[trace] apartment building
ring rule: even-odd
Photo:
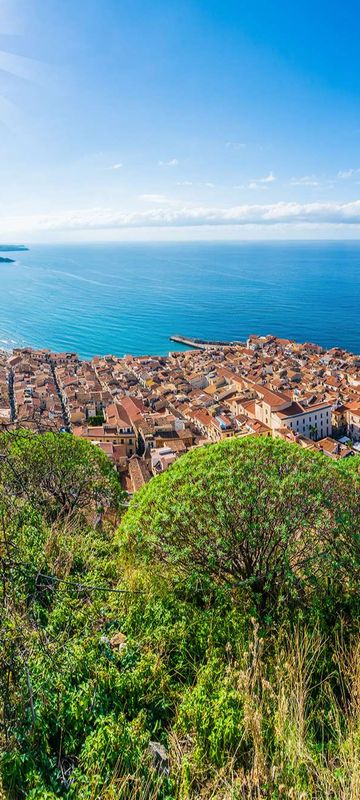
[[[255,417],[272,430],[288,427],[293,431],[311,439],[317,440],[331,436],[332,428],[332,405],[326,402],[311,405],[307,407],[299,402],[293,401],[287,393],[276,393],[263,386],[254,386],[257,396],[255,403]]]

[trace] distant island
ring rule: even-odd
[[[29,249],[27,246],[23,245],[1,245],[0,243],[0,252],[9,252],[24,251],[28,251]]]
[[[23,244],[0,244],[0,253],[14,253],[18,251],[19,250],[26,250],[30,249]]]
[[[30,249],[24,245],[9,244],[11,245],[0,244],[0,252],[20,252],[27,251]],[[0,263],[15,263],[14,259],[8,257],[4,257],[0,256]]]

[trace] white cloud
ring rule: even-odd
[[[242,142],[233,141],[229,141],[226,143],[226,147],[231,149],[238,150],[242,149],[246,147],[246,144]]]
[[[51,78],[52,71],[49,65],[45,65],[39,61],[2,50],[0,50],[0,68],[1,72],[5,72],[26,80],[43,85],[48,83]]]
[[[309,176],[302,176],[298,178],[293,177],[290,182],[291,185],[296,186],[302,186],[315,188],[321,185],[319,179],[314,175]]]
[[[337,177],[340,179],[346,179],[350,178],[356,174],[360,172],[360,169],[350,168],[346,170],[341,170],[337,173]]]
[[[269,174],[261,178],[253,179],[247,184],[247,188],[254,190],[255,189],[262,189],[266,188],[267,184],[274,182],[277,179],[272,171]]]
[[[169,202],[165,195],[161,194],[157,194],[152,193],[148,194],[143,194],[139,195],[139,199],[140,199],[147,202],[160,203],[167,203]]]
[[[178,186],[190,187],[195,185],[199,187],[215,188],[215,184],[213,182],[207,181],[208,182],[194,184],[194,182],[185,180],[181,181],[179,181],[175,184]]]
[[[320,178],[314,174],[312,175],[307,175],[299,177],[294,177],[289,181],[290,185],[297,186],[306,186],[315,188],[317,187],[324,186],[328,187],[333,186],[333,182],[334,178]],[[346,170],[341,170],[337,172],[336,178],[340,180],[345,180],[355,176],[360,173],[360,169],[350,168]]]
[[[270,172],[267,176],[257,179],[257,182],[260,183],[270,183],[275,181],[277,179],[271,170]]]
[[[231,226],[255,225],[272,226],[280,224],[299,224],[308,223],[320,226],[324,224],[360,225],[360,199],[349,203],[331,202],[323,203],[315,202],[302,204],[294,202],[280,202],[273,204],[256,204],[240,205],[226,208],[194,206],[151,208],[145,211],[135,211],[129,212],[98,208],[81,210],[50,215],[36,215],[24,217],[3,217],[0,222],[0,235],[7,239],[11,234],[29,232],[33,233],[44,231],[95,230],[154,227],[162,228],[167,227]],[[145,195],[145,199],[151,199],[151,195]],[[161,200],[152,200],[157,203]]]
[[[118,170],[122,168],[123,164],[121,162],[113,164],[108,168],[111,170]]]
[[[158,166],[166,166],[173,167],[178,165],[179,163],[178,159],[177,158],[173,158],[171,159],[166,161],[160,160],[158,162]]]

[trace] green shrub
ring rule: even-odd
[[[43,434],[34,434],[28,431],[16,431],[12,433],[0,434],[0,482],[5,499],[21,497],[29,502],[36,508],[50,521],[93,508],[100,511],[107,508],[117,509],[122,505],[123,494],[116,474],[109,460],[101,450],[90,443],[66,433],[60,434],[49,433]]]
[[[188,453],[163,474],[146,485],[133,499],[122,523],[121,533],[125,551],[130,553],[132,559],[147,564],[157,563],[194,587],[225,586],[249,591],[263,611],[274,611],[278,603],[303,603],[324,584],[332,557],[332,548],[338,523],[334,501],[341,478],[336,464],[325,457],[278,440],[249,437],[243,440],[232,439]]]

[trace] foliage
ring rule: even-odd
[[[121,526],[126,547],[135,559],[163,563],[176,574],[181,574],[194,585],[226,585],[250,589],[262,609],[274,609],[278,602],[305,601],[309,593],[319,590],[328,574],[335,531],[344,520],[348,530],[350,520],[335,517],[339,503],[351,494],[351,480],[343,481],[335,463],[325,457],[268,437],[259,439],[249,437],[245,440],[231,439],[213,446],[191,451],[166,472],[152,481],[135,496]]]
[[[44,514],[49,521],[90,508],[101,510],[105,508],[118,508],[121,503],[122,495],[118,480],[109,460],[102,451],[86,441],[65,433],[60,434],[48,433],[40,435],[25,431],[0,434],[0,482],[4,495],[8,498],[12,496],[24,498]]]
[[[99,426],[103,425],[104,421],[104,416],[102,412],[92,416],[88,417],[87,422],[89,426]]]
[[[1,446],[19,475],[24,471],[23,491],[6,463],[1,466],[3,483],[11,494],[1,502],[0,585],[0,768],[4,797],[49,800],[62,796],[68,800],[249,800],[356,800],[360,795],[360,639],[356,586],[360,562],[357,551],[359,478],[358,463],[341,464],[282,443],[249,438],[191,452],[136,495],[124,517],[119,537],[108,514],[94,529],[81,504],[71,513],[61,514],[61,502],[46,480],[49,446],[59,481],[66,463],[73,477],[64,486],[76,486],[78,470],[83,479],[72,437],[60,434],[45,445],[44,461],[27,433],[17,444],[11,439]],[[148,742],[160,742],[170,753],[170,775],[154,768]],[[114,478],[90,458],[90,483]],[[88,446],[81,451],[88,469]],[[267,563],[266,581],[258,583]]]

